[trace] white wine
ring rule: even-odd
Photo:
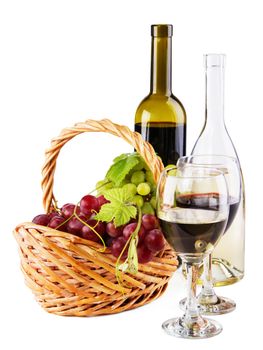
[[[245,223],[244,209],[245,205],[244,202],[244,198],[241,198],[241,201],[234,219],[232,223],[226,232],[221,239],[213,252],[212,257],[212,273],[214,281],[214,286],[222,286],[234,283],[238,281],[243,278],[244,274],[244,263],[245,241],[245,229],[244,231]]]

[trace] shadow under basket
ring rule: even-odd
[[[123,287],[117,282],[115,274],[116,258],[112,256],[108,248],[102,253],[102,245],[97,243],[80,238],[71,234],[35,224],[30,221],[19,225],[12,231],[18,244],[21,261],[21,268],[25,278],[26,285],[32,290],[38,303],[47,311],[58,315],[71,316],[91,316],[112,314],[135,308],[148,303],[159,297],[165,290],[172,275],[177,268],[178,262],[175,252],[167,245],[163,251],[159,253],[148,264],[139,264],[139,270],[137,274],[122,273]],[[52,140],[51,146],[46,152],[46,160],[42,171],[43,179],[42,184],[44,209],[48,212],[52,209],[55,199],[53,192],[54,173],[57,159],[60,150],[64,144],[78,134],[85,132],[106,132],[122,138],[134,147],[142,156],[152,171],[156,182],[163,168],[162,163],[155,153],[151,145],[143,140],[139,134],[131,131],[128,127],[115,124],[108,120],[96,121],[92,119],[85,122],[76,124],[71,128],[63,129],[60,135]]]

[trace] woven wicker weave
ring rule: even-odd
[[[21,260],[21,267],[27,285],[33,292],[37,300],[46,311],[60,315],[81,316],[90,316],[115,313],[135,308],[150,302],[160,296],[164,291],[171,276],[176,269],[178,262],[175,254],[168,246],[150,262],[146,264],[139,264],[139,271],[136,275],[124,274],[123,279],[125,283],[125,289],[116,282],[115,271],[116,259],[110,253],[108,247],[105,252],[99,252],[101,245],[70,234],[29,222],[18,225],[13,232],[18,243]],[[53,139],[50,147],[46,152],[46,159],[42,173],[43,204],[47,213],[54,204],[53,184],[56,160],[63,145],[78,134],[85,132],[105,132],[120,137],[133,146],[144,158],[157,180],[163,167],[162,163],[155,154],[151,145],[143,140],[139,134],[131,131],[128,127],[115,124],[108,120],[96,121],[92,119],[85,122],[76,124],[71,128],[64,129],[58,137]]]

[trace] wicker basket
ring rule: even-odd
[[[175,254],[168,246],[148,264],[139,264],[139,271],[136,275],[124,274],[123,278],[125,283],[124,294],[123,289],[117,282],[115,275],[115,267],[116,259],[110,253],[109,249],[102,253],[98,251],[101,245],[97,243],[85,240],[70,234],[29,222],[18,225],[13,232],[18,243],[21,260],[21,267],[27,285],[33,292],[37,300],[46,311],[59,315],[82,316],[90,316],[115,313],[139,307],[159,297],[164,291],[172,274],[176,270],[178,262]],[[162,162],[156,156],[151,145],[143,140],[139,134],[131,131],[128,127],[115,124],[108,120],[96,121],[92,119],[85,122],[76,124],[71,128],[64,129],[57,138],[52,139],[51,146],[46,152],[46,160],[42,172],[43,203],[46,213],[52,208],[55,198],[53,194],[53,184],[56,160],[63,145],[78,134],[85,132],[106,132],[122,138],[134,147],[144,158],[157,180],[163,167]]]

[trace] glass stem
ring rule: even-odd
[[[215,304],[218,302],[218,298],[215,292],[213,287],[212,268],[212,256],[210,253],[208,256],[204,258],[203,266],[204,266],[203,280],[202,289],[200,294],[198,298],[199,303],[202,304]]]
[[[183,322],[185,327],[192,329],[198,324],[201,325],[205,322],[200,315],[198,304],[196,298],[196,285],[198,269],[198,265],[190,263],[186,263],[187,281],[187,290],[188,296],[187,294],[185,313],[182,319]]]

